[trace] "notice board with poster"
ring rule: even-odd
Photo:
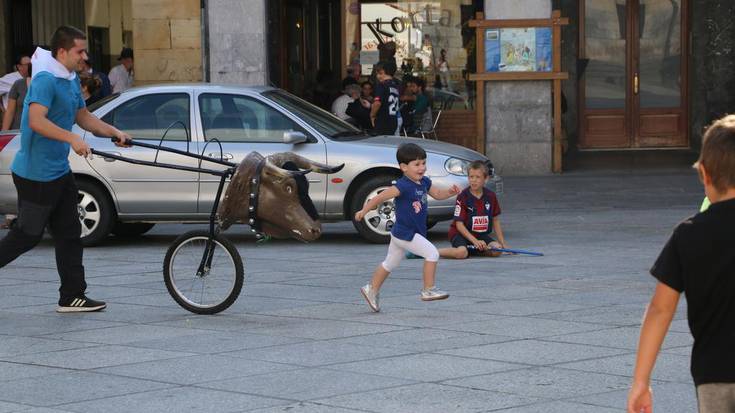
[[[561,81],[569,78],[567,73],[561,71],[561,26],[568,24],[568,18],[562,18],[560,10],[554,10],[550,19],[484,20],[484,13],[477,13],[476,19],[469,22],[470,27],[476,28],[477,60],[477,73],[470,74],[469,78],[476,82],[477,94],[476,112],[477,111],[478,150],[484,153],[485,135],[484,102],[486,82],[492,81],[525,80],[552,80],[554,103],[553,115],[554,119],[552,166],[554,172],[561,172]]]

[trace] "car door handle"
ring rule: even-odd
[[[234,159],[234,156],[230,153],[222,153],[221,155],[221,159],[224,160],[228,161]],[[218,159],[220,158],[220,153],[218,152],[216,153],[208,153],[207,157]]]
[[[103,159],[107,162],[114,162],[117,160],[112,158],[103,157]],[[120,156],[122,156],[122,154],[118,152],[107,152],[113,155]]]

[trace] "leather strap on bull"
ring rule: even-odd
[[[249,199],[250,199],[248,210],[248,223],[251,227],[251,231],[255,233],[256,238],[259,240],[266,236],[263,232],[260,224],[257,218],[258,208],[259,190],[262,171],[265,164],[265,159],[261,159],[257,166],[254,174],[250,181]]]

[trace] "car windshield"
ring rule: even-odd
[[[334,139],[358,139],[367,136],[363,131],[341,120],[330,113],[293,95],[281,90],[271,90],[263,93],[265,97],[280,105],[298,117],[325,136]]]
[[[107,103],[115,99],[120,96],[119,92],[107,96],[91,104],[91,105],[87,106],[87,108],[89,112],[93,112]]]

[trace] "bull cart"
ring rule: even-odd
[[[259,240],[273,233],[278,237],[290,236],[306,241],[316,239],[320,233],[317,213],[308,195],[308,181],[303,177],[307,172],[334,173],[342,169],[343,165],[334,168],[313,162],[292,153],[276,154],[266,158],[254,151],[239,164],[190,152],[159,145],[130,140],[129,145],[157,150],[153,161],[144,161],[92,149],[93,155],[135,164],[209,174],[221,177],[209,218],[209,228],[205,230],[195,230],[184,233],[175,239],[168,249],[163,264],[164,281],[168,291],[177,304],[191,312],[201,314],[216,314],[230,307],[236,300],[242,288],[244,280],[243,261],[234,244],[221,234],[234,222],[245,221]],[[258,207],[262,176],[266,169],[280,173],[284,197],[296,190],[305,214],[302,220],[316,223],[317,230],[293,231],[299,235],[291,233],[279,233],[278,227],[271,225],[261,217]],[[199,159],[198,167],[193,167],[157,162],[158,150]],[[202,167],[202,162],[208,162],[226,167],[221,170]],[[289,169],[284,169],[272,163],[273,156],[282,163],[289,163]],[[224,202],[220,202],[228,178],[230,183],[225,194]]]

